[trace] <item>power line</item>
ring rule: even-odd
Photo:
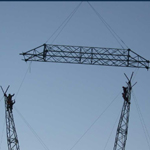
[[[111,131],[107,141],[105,145],[104,150],[105,150],[107,146],[111,136],[116,124],[118,119],[120,115],[120,111],[117,117],[117,119],[116,119]]]
[[[0,99],[0,103],[1,102],[4,96],[2,96],[2,98]]]
[[[150,139],[150,136],[148,131],[143,117],[139,106],[138,103],[138,102],[135,96],[134,91],[133,94],[132,94],[134,99],[134,103],[135,102],[138,113],[140,119],[143,129],[145,136],[149,149],[150,149],[150,141],[149,143]]]
[[[81,136],[70,149],[71,150],[76,146],[87,133],[94,125],[106,111],[112,104],[117,98],[120,94],[122,92],[119,92],[119,93],[109,104],[103,111],[96,119],[89,127]]]
[[[96,9],[92,6],[89,1],[87,1],[90,6],[94,11],[101,21],[103,22],[106,27],[110,32],[114,38],[116,39],[117,42],[120,44],[120,46],[123,48],[123,46],[121,45],[121,43],[119,42],[119,40],[128,48],[128,46],[125,44],[125,42],[118,36],[117,33],[111,28],[111,26],[104,20],[104,18],[96,11]],[[117,38],[119,38],[117,39]],[[119,40],[118,40],[119,39]]]
[[[33,134],[37,139],[41,145],[42,145],[45,150],[49,150],[49,149],[43,141],[38,135],[35,131],[27,121],[15,106],[15,109],[16,111],[25,123],[29,129],[30,129]]]
[[[1,150],[2,142],[4,133],[5,121],[6,120],[4,120],[2,132],[2,135],[0,141],[0,150]]]
[[[60,31],[57,36],[55,37],[55,39],[52,41],[52,44],[56,39],[73,16],[77,10],[80,6],[83,3],[81,2],[77,5],[77,7],[70,13],[70,15],[62,22],[61,25],[56,29],[55,32],[53,32],[53,34],[48,39],[45,43],[47,43],[54,35],[62,27],[62,29]],[[65,22],[67,22],[65,23]],[[64,24],[64,25],[63,25]],[[63,26],[63,27],[62,26]]]
[[[30,69],[32,61],[29,63],[29,65],[24,75],[20,85],[17,92],[16,91],[15,100],[23,84],[25,79],[28,72],[29,70],[30,72]]]
[[[135,78],[138,73],[139,69],[140,68],[135,68],[135,72],[134,70],[135,74],[133,78],[133,82]]]

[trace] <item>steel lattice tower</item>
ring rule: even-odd
[[[9,110],[7,104],[8,106],[7,102],[8,98],[6,94],[7,90],[8,90],[9,86],[8,87],[5,93],[4,92],[2,88],[2,90],[4,94],[5,110],[6,126],[7,142],[8,146],[8,150],[20,150],[19,145],[19,143],[16,130],[14,121],[13,112],[14,111]]]
[[[131,92],[132,88],[136,83],[132,86],[131,85],[131,78],[132,80],[133,72],[130,79],[130,81],[127,77],[128,80],[126,90],[126,97],[123,97],[124,101],[122,109],[120,118],[117,129],[115,140],[114,146],[113,150],[125,150],[126,143],[127,139],[128,130],[129,120],[130,107],[131,101]]]

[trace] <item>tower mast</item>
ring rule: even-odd
[[[125,75],[128,80],[127,85],[126,87],[123,87],[123,92],[122,94],[124,101],[122,109],[120,118],[117,129],[115,140],[114,146],[113,150],[125,150],[126,143],[127,139],[128,130],[129,120],[130,107],[131,101],[131,92],[132,88],[136,83],[132,86],[131,84],[131,80],[133,75],[133,72],[129,81],[128,76],[127,78],[126,73]]]
[[[15,125],[13,114],[12,108],[10,108],[10,106],[8,104],[9,97],[6,95],[8,94],[6,94],[9,87],[9,85],[4,93],[4,91],[2,87],[1,88],[3,92],[4,96],[5,110],[6,127],[7,140],[8,150],[20,150],[19,145],[19,143],[16,130]]]

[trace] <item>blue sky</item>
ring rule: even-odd
[[[134,70],[135,74],[133,83],[137,81],[136,85],[133,89],[134,96],[131,100],[131,107],[128,137],[126,149],[146,150],[150,149],[146,140],[144,131],[140,121],[135,101],[137,100],[149,134],[150,132],[150,123],[149,119],[150,109],[150,72],[145,69],[97,66],[80,65],[45,63],[34,62],[30,63],[25,63],[19,53],[27,51],[45,43],[80,2],[81,1],[71,2],[0,2],[0,63],[1,72],[0,84],[5,88],[10,85],[9,93],[16,93],[16,102],[14,110],[14,117],[21,150],[40,150],[45,149],[19,114],[20,113],[43,141],[49,150],[78,150],[87,149],[85,150],[113,149],[116,131],[123,102],[121,94],[123,85],[126,85],[125,72],[129,77]],[[150,2],[102,2],[90,2],[97,11],[126,44],[132,50],[150,61],[149,41],[150,37]],[[77,11],[54,42],[56,35],[48,41],[48,44],[85,46],[121,48],[121,47],[95,13],[91,8],[87,2],[83,2]],[[1,91],[0,114],[0,149],[7,150],[6,136],[4,122],[5,120],[3,96]],[[112,104],[74,148],[72,147],[110,103],[115,99]]]

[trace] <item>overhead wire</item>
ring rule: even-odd
[[[42,145],[45,150],[49,150],[49,149],[43,141],[35,131],[27,121],[15,106],[16,113],[17,112],[27,126],[35,137],[36,137],[40,144]]]
[[[24,75],[19,87],[15,95],[15,100],[23,84],[25,79],[28,72],[28,71],[31,72],[31,69],[30,69],[32,61],[29,63],[29,65]],[[0,98],[0,103],[1,101],[2,100],[4,96],[2,96],[1,100]]]
[[[139,71],[139,68],[135,68],[135,72],[134,70],[135,74],[133,78],[133,82],[134,80],[137,75]]]
[[[150,136],[145,123],[144,119],[139,106],[138,102],[134,93],[133,91],[134,102],[135,101],[139,115],[143,124],[146,131],[147,135],[149,138],[150,141]]]
[[[54,35],[62,27],[62,29],[60,31],[52,42],[52,44],[60,34],[64,28],[70,20],[72,18],[76,11],[77,11],[77,9],[80,7],[81,4],[82,4],[82,1],[77,6],[69,15],[60,25],[53,33],[48,39],[45,43],[47,43]],[[65,23],[66,22],[66,23]],[[64,24],[64,25],[63,25]],[[63,26],[63,27],[62,26]]]
[[[117,117],[117,119],[116,119],[111,131],[106,143],[104,147],[104,150],[105,150],[107,146],[109,141],[114,129],[120,115],[120,111]]]
[[[122,45],[119,41],[120,40],[128,48],[128,46],[125,44],[125,42],[121,39],[116,32],[112,29],[112,27],[104,20],[104,18],[96,11],[96,9],[91,5],[91,3],[88,1],[87,2],[99,18],[103,22],[106,27],[110,32],[114,38],[116,39],[116,41],[118,42],[121,47],[124,48]],[[119,38],[117,39],[117,38]],[[118,39],[119,39],[119,40]]]
[[[20,90],[24,82],[27,75],[28,71],[30,71],[30,69],[32,61],[29,63],[29,65],[24,75],[20,85],[18,89],[18,90],[15,95],[15,100],[16,98],[17,97]]]
[[[0,141],[0,150],[1,150],[2,142],[4,134],[5,121],[6,120],[4,120],[2,132],[2,135]]]
[[[148,145],[149,149],[150,150],[150,136],[148,131],[143,117],[139,106],[138,103],[138,102],[135,96],[134,91],[132,93],[134,100],[134,101],[136,105],[137,111],[142,125],[145,137]]]
[[[4,96],[2,96],[2,98],[0,99],[0,103],[1,102]]]
[[[107,111],[109,107],[110,107],[120,94],[122,92],[119,92],[119,93],[108,105],[96,119],[88,128],[80,137],[69,150],[72,150],[81,140],[88,132],[100,118],[106,111],[106,109]]]
[[[81,4],[83,2],[81,2],[73,12],[72,14],[68,19],[60,31],[57,35],[52,42],[53,43],[63,30],[67,24],[71,19]]]

